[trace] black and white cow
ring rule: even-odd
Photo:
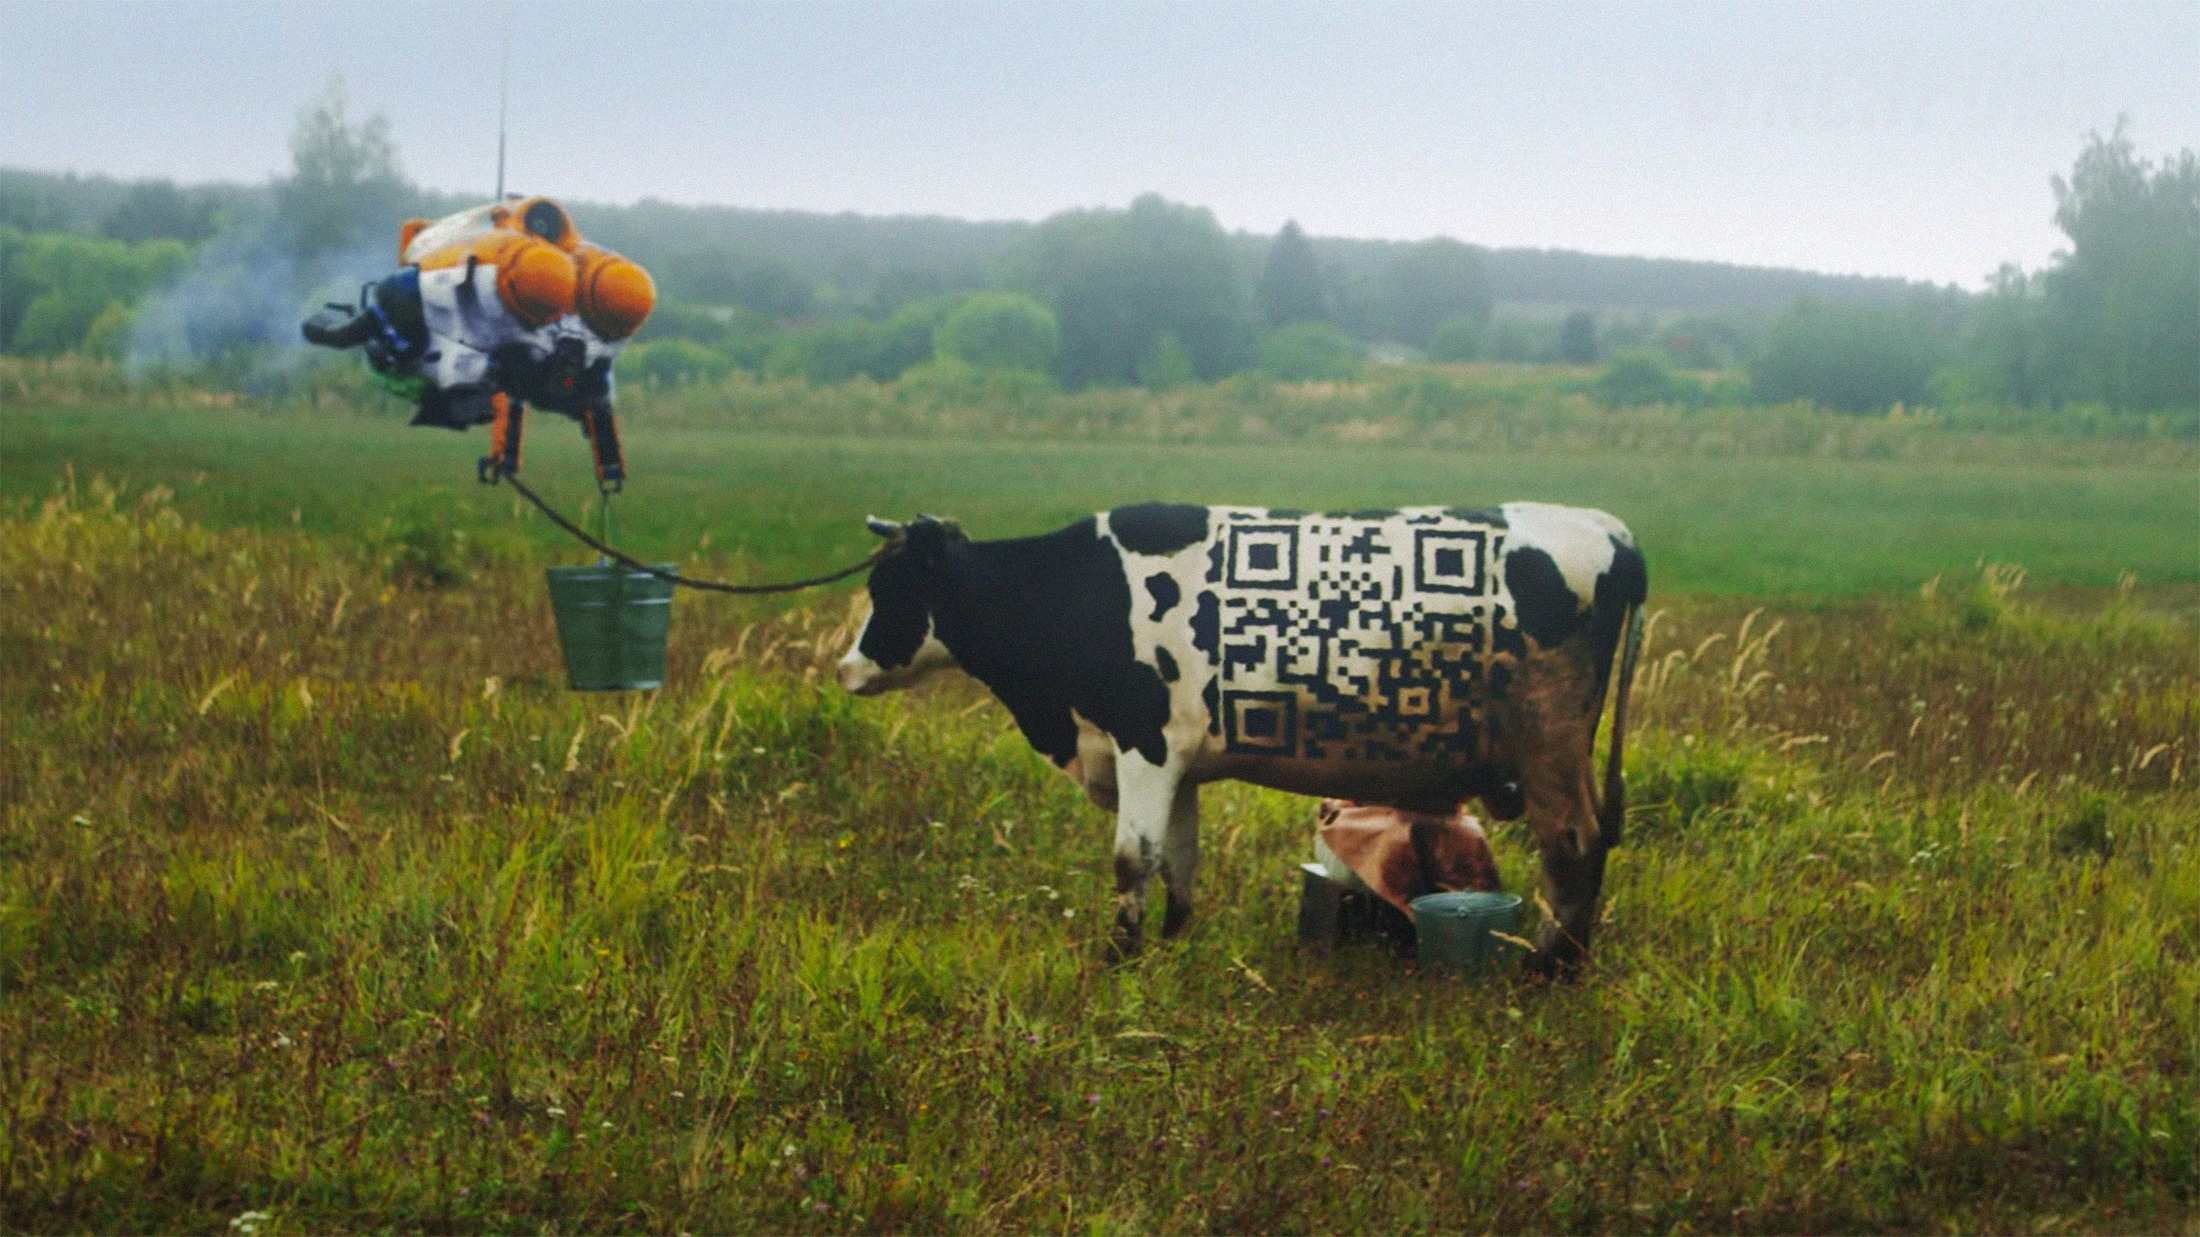
[[[869,522],[891,545],[870,576],[871,616],[838,667],[842,685],[860,695],[904,687],[934,670],[955,665],[983,682],[1009,710],[1029,742],[1117,815],[1115,957],[1138,949],[1147,882],[1157,871],[1167,883],[1166,936],[1188,921],[1198,848],[1197,786],[1229,777],[1283,790],[1444,813],[1475,797],[1502,819],[1526,813],[1537,837],[1554,921],[1544,926],[1535,959],[1545,971],[1578,965],[1595,925],[1606,852],[1621,832],[1625,711],[1646,586],[1644,562],[1625,526],[1602,511],[1514,502],[1494,509],[1415,508],[1318,514],[1253,508],[1149,504],[1113,509],[1044,536],[973,543],[951,521]],[[1615,654],[1626,640],[1602,805],[1592,790],[1594,738]]]

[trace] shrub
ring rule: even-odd
[[[1426,350],[1428,360],[1442,362],[1466,362],[1480,358],[1483,332],[1480,322],[1472,316],[1460,315],[1449,319],[1439,325],[1431,335]]]
[[[1702,392],[1694,384],[1676,375],[1658,352],[1645,349],[1630,349],[1615,355],[1593,385],[1595,397],[1608,407],[1627,407],[1673,403],[1693,403]]]
[[[1827,408],[1856,413],[1877,412],[1896,404],[1916,404],[1925,397],[1940,349],[1933,333],[1912,313],[1881,308],[1823,306],[1802,300],[1785,311],[1771,327],[1763,348],[1749,368],[1759,396],[1772,403],[1806,399]]]
[[[629,380],[672,387],[690,381],[708,381],[722,377],[733,368],[732,361],[722,352],[685,338],[666,338],[637,343],[629,347],[619,358],[616,368],[618,375]]]
[[[1348,380],[1357,377],[1361,368],[1361,359],[1355,343],[1340,330],[1325,323],[1299,322],[1282,328],[1272,333],[1263,344],[1261,352],[1261,370],[1279,381]]]
[[[980,368],[1044,370],[1051,366],[1061,348],[1061,333],[1053,312],[1033,299],[1017,293],[982,293],[969,296],[940,320],[930,336],[934,351]]]

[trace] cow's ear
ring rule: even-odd
[[[891,540],[901,536],[905,529],[901,523],[869,515],[866,520],[866,525],[869,531],[882,538]]]

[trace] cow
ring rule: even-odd
[[[936,671],[957,666],[992,690],[1030,743],[1117,818],[1113,861],[1117,900],[1107,957],[1120,962],[1139,950],[1149,880],[1159,873],[1168,890],[1162,935],[1176,936],[1191,917],[1201,783],[1232,778],[1285,791],[1446,814],[1477,798],[1498,818],[1525,814],[1537,842],[1550,910],[1529,964],[1544,975],[1578,972],[1595,927],[1607,850],[1621,839],[1627,693],[1641,636],[1647,570],[1628,528],[1603,511],[1521,501],[1488,508],[1428,507],[1334,512],[1150,503],[1112,509],[1043,536],[972,542],[952,520],[868,521],[887,543],[867,582],[872,610],[837,669],[843,687],[861,696],[905,687]],[[1593,790],[1593,746],[1616,653],[1624,643],[1602,796]]]

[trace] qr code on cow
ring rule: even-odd
[[[1282,519],[1256,513],[1226,522],[1215,550],[1220,612],[1218,719],[1228,751],[1318,759],[1401,761],[1473,756],[1481,726],[1477,711],[1488,671],[1492,629],[1505,601],[1492,566],[1502,555],[1503,528],[1422,511],[1375,518],[1316,516]]]

